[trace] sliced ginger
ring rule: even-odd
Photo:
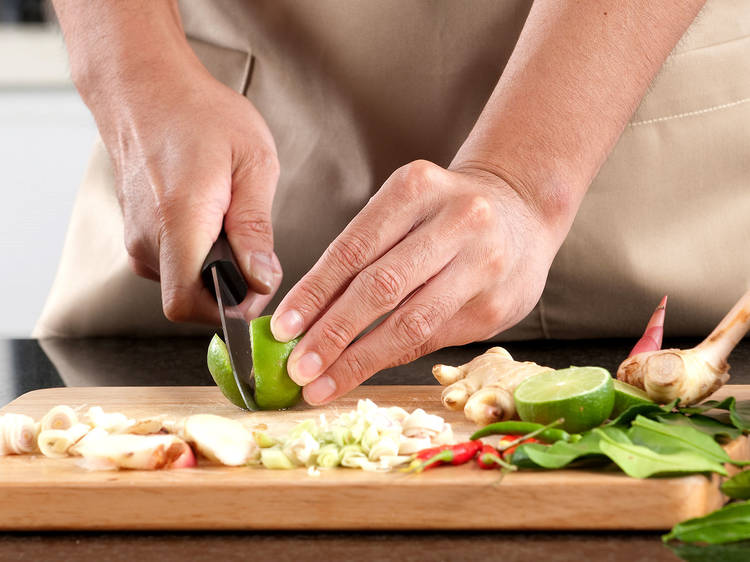
[[[445,407],[451,410],[463,409],[466,417],[479,425],[483,425],[512,418],[516,415],[513,393],[518,385],[530,376],[553,369],[530,362],[520,362],[513,360],[509,352],[501,347],[493,347],[483,354],[460,366],[434,365],[433,374],[440,384],[446,386],[442,393],[442,401]]]

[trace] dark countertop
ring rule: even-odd
[[[6,533],[0,535],[0,560],[71,560],[76,559],[121,560],[158,558],[163,561],[256,559],[275,561],[336,558],[356,559],[439,560],[501,559],[506,560],[680,560],[671,550],[660,543],[660,533],[461,532],[347,533],[248,532],[132,533],[71,532],[67,533]],[[112,339],[51,340],[0,340],[0,407],[29,390],[51,387],[78,386],[208,385],[213,383],[205,365],[206,338]],[[633,344],[630,340],[579,340],[505,343],[516,360],[528,360],[558,368],[574,365],[600,365],[614,372]],[[386,370],[365,384],[436,384],[431,374],[433,363],[461,364],[487,349],[487,343],[470,346],[444,349],[409,365]],[[744,340],[730,356],[733,384],[750,384],[750,342]],[[667,340],[664,347],[691,347],[697,340]],[[479,497],[476,509],[503,509],[499,506],[483,505]]]

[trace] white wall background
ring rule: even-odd
[[[96,132],[94,122],[69,80],[62,39],[53,28],[0,28],[0,265],[0,337],[28,337],[40,313],[55,273],[77,186],[81,179]]]

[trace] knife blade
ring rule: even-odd
[[[223,229],[207,256],[202,268],[202,277],[204,284],[213,294],[218,304],[225,344],[227,348],[234,378],[243,401],[249,410],[259,410],[254,398],[255,389],[249,327],[238,306],[244,299],[248,290],[247,285],[237,265]]]

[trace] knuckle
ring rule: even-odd
[[[434,306],[413,306],[399,313],[395,319],[396,332],[401,341],[400,343],[404,346],[411,349],[419,346],[428,340],[434,334],[441,317],[439,310]]]
[[[333,349],[337,349],[341,350],[347,347],[354,337],[353,331],[349,323],[339,318],[334,317],[326,319],[320,329],[320,336],[321,342],[327,350]]]
[[[352,386],[355,386],[368,378],[372,374],[371,370],[368,366],[369,362],[361,352],[352,352],[346,353],[341,357],[342,364],[346,378],[353,382]]]
[[[294,302],[290,302],[289,306],[299,311],[306,318],[316,316],[318,311],[324,310],[326,303],[325,298],[327,294],[323,280],[313,274],[308,274],[303,280],[295,289]]]
[[[490,225],[493,221],[493,212],[492,207],[488,198],[482,195],[475,195],[468,198],[464,203],[458,212],[458,222],[463,225],[470,224],[475,228],[479,227],[481,228]]]
[[[361,279],[360,284],[360,291],[367,300],[373,303],[376,308],[389,310],[396,306],[400,301],[406,289],[406,279],[394,269],[380,266],[373,266],[364,270],[360,275]]]
[[[409,198],[416,198],[420,197],[431,190],[436,178],[437,166],[425,160],[416,160],[400,168],[398,172],[404,192]]]
[[[365,267],[369,263],[370,259],[374,252],[374,241],[355,233],[348,233],[337,240],[328,248],[328,254],[335,264],[338,264],[348,271],[358,271]]]
[[[280,170],[280,166],[278,156],[276,150],[271,146],[262,144],[254,148],[250,156],[250,163],[251,167],[262,169],[267,173],[270,173],[278,177]]]
[[[272,224],[268,215],[253,209],[249,209],[245,208],[236,210],[227,217],[227,229],[232,231],[232,234],[255,239],[260,238],[264,240],[273,240],[273,229]]]

